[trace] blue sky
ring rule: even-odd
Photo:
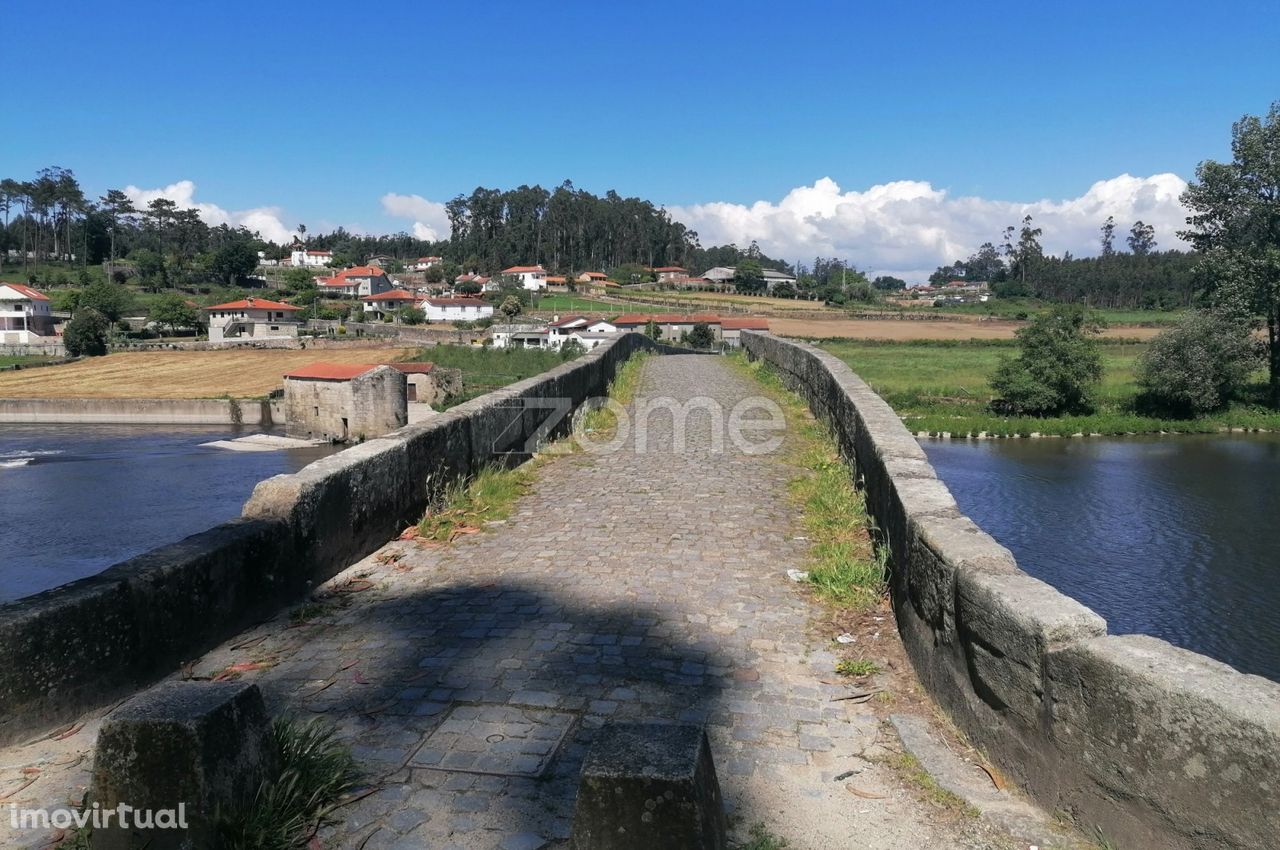
[[[339,223],[377,231],[412,227],[414,220],[389,214],[385,195],[418,196],[433,204],[478,186],[555,185],[566,177],[595,192],[611,188],[675,207],[706,235],[742,238],[757,225],[782,254],[817,248],[861,250],[869,236],[806,238],[779,223],[744,221],[734,207],[710,211],[697,205],[766,203],[784,211],[787,193],[829,177],[839,188],[827,201],[896,181],[915,181],[953,201],[966,196],[1013,203],[1082,198],[1097,180],[1171,173],[1189,179],[1198,160],[1227,156],[1230,122],[1280,99],[1279,16],[1265,3],[981,3],[487,3],[384,2],[376,3],[41,3],[7,0],[6,39],[6,105],[0,115],[0,172],[22,177],[49,163],[73,168],[93,194],[126,184],[148,191],[191,180],[195,199],[231,215],[266,208],[289,228],[304,221],[312,231]],[[963,233],[931,250],[963,248],[971,237]],[[428,229],[441,229],[429,206],[418,215]]]

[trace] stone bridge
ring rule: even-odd
[[[259,486],[243,519],[0,612],[0,643],[8,659],[31,657],[34,670],[0,673],[0,801],[56,807],[84,792],[95,731],[112,700],[163,676],[212,677],[230,671],[261,686],[272,712],[329,718],[377,790],[339,811],[341,822],[320,832],[318,846],[374,848],[530,848],[567,846],[579,769],[596,729],[613,720],[705,724],[737,838],[758,822],[799,848],[1078,846],[1079,840],[1046,827],[969,817],[915,775],[887,714],[914,715],[958,751],[981,760],[954,736],[913,675],[1016,785],[1122,848],[1256,847],[1276,831],[1280,688],[1147,638],[1108,638],[1097,615],[1019,572],[1006,552],[960,515],[901,422],[842,364],[814,349],[752,333],[747,349],[772,363],[829,423],[858,472],[893,563],[893,604],[862,618],[854,638],[886,668],[874,683],[890,696],[862,702],[835,672],[837,636],[852,621],[822,605],[786,571],[805,567],[809,549],[787,486],[800,473],[786,451],[761,452],[723,437],[713,416],[692,416],[678,435],[669,416],[654,414],[640,443],[633,428],[612,452],[578,451],[541,458],[511,517],[445,545],[395,539],[448,482],[547,433],[534,398],[584,399],[599,394],[622,359],[650,343],[633,334],[549,373]],[[646,361],[638,399],[709,400],[726,412],[763,390],[723,357],[668,355]],[[301,614],[278,613],[318,579],[326,582]],[[44,846],[50,836],[12,834],[5,846]],[[1002,790],[991,799],[1016,810],[1017,794]]]

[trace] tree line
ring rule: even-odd
[[[1008,226],[997,241],[984,243],[971,257],[940,267],[929,277],[930,284],[943,285],[953,280],[989,283],[998,297],[1031,296],[1054,302],[1078,302],[1100,307],[1149,308],[1187,307],[1193,303],[1199,287],[1195,271],[1199,258],[1195,253],[1176,250],[1159,251],[1155,228],[1139,220],[1133,223],[1124,241],[1129,251],[1117,249],[1117,223],[1109,216],[1099,229],[1099,255],[1077,259],[1068,252],[1060,257],[1044,254],[1041,243],[1043,231],[1028,214],[1018,226]]]

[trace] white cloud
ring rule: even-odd
[[[1099,228],[1108,215],[1116,217],[1119,249],[1130,225],[1138,219],[1155,226],[1160,247],[1182,247],[1175,231],[1185,226],[1185,211],[1178,199],[1187,183],[1175,174],[1165,173],[1147,177],[1121,176],[1096,182],[1080,197],[1062,201],[1011,202],[974,197],[953,197],[923,181],[898,181],[874,186],[864,191],[844,191],[829,177],[792,190],[779,202],[758,201],[750,206],[721,202],[667,208],[673,217],[697,231],[704,246],[733,243],[746,247],[754,238],[768,256],[806,263],[818,255],[845,258],[875,273],[893,273],[920,282],[937,266],[970,256],[983,242],[997,243],[1005,226],[1018,224],[1029,213],[1043,230],[1042,243],[1047,253],[1071,252],[1078,256],[1097,254]]]
[[[281,219],[281,208],[272,206],[240,211],[229,211],[214,204],[195,201],[196,184],[190,180],[182,180],[159,189],[144,189],[130,185],[122,190],[140,210],[158,197],[174,201],[181,209],[195,208],[205,223],[211,226],[226,224],[234,227],[243,226],[260,234],[261,238],[278,243],[291,242],[297,231],[284,225]]]
[[[414,221],[412,232],[415,237],[422,240],[436,241],[449,237],[451,230],[444,203],[427,200],[419,195],[404,195],[393,193],[388,193],[381,198],[381,204],[385,213],[393,217],[410,219]]]

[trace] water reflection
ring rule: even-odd
[[[929,457],[965,512],[1014,552],[1022,568],[1093,608],[1109,621],[1111,633],[1144,632],[1231,664],[1241,670],[1280,680],[1280,501],[1280,435],[1226,435],[1205,437],[967,441],[926,441]]]

